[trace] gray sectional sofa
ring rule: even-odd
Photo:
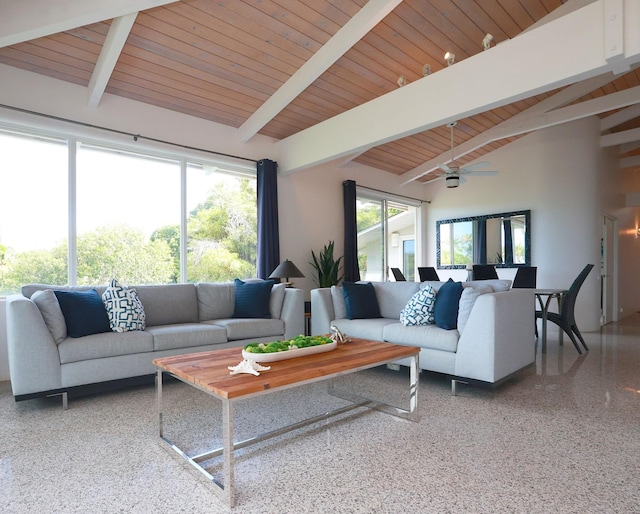
[[[419,364],[421,369],[445,374],[451,377],[453,395],[457,381],[481,385],[496,385],[511,377],[516,372],[532,364],[535,358],[534,315],[535,310],[534,295],[531,290],[510,288],[511,280],[487,280],[462,283],[463,288],[473,288],[460,297],[458,327],[448,331],[433,324],[418,326],[406,326],[400,322],[400,314],[414,294],[429,284],[437,294],[444,282],[372,282],[378,302],[381,317],[365,319],[348,319],[345,302],[341,287],[315,289],[311,291],[312,334],[320,334],[328,332],[331,326],[335,326],[347,336],[420,347]]]
[[[40,306],[31,297],[38,291],[86,291],[92,288],[37,285],[23,285],[22,294],[7,296],[7,333],[10,377],[15,401],[53,394],[62,394],[66,404],[66,392],[93,385],[106,387],[109,382],[152,375],[155,371],[152,360],[159,357],[242,346],[251,341],[271,341],[291,338],[304,333],[304,293],[301,289],[286,288],[284,284],[275,284],[268,297],[270,317],[260,318],[234,318],[235,287],[233,283],[200,283],[196,284],[147,285],[134,287],[144,308],[147,327],[143,330],[97,333],[80,337],[68,337],[64,318],[55,302]],[[95,287],[99,296],[105,291],[106,286]]]

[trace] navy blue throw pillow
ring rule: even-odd
[[[342,288],[345,301],[347,316],[350,319],[359,319],[378,318],[382,317],[380,311],[378,302],[374,287],[371,282],[365,283],[360,283],[344,282]]]
[[[68,336],[76,338],[99,333],[112,332],[107,312],[100,296],[95,289],[86,291],[54,291],[66,322]]]
[[[451,330],[457,328],[458,308],[461,295],[463,290],[463,285],[459,282],[454,282],[450,278],[446,283],[441,286],[436,295],[434,310],[435,325],[446,330]]]
[[[256,282],[245,282],[235,278],[235,306],[233,314],[233,318],[271,318],[270,305],[271,291],[275,281],[271,280]]]

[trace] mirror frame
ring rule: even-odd
[[[521,211],[516,211],[501,213],[474,216],[436,221],[436,239],[437,269],[466,269],[467,264],[445,265],[441,264],[440,226],[444,224],[449,224],[459,222],[475,222],[479,220],[483,220],[519,216],[525,216],[525,263],[495,263],[496,268],[515,268],[527,266],[531,266],[531,210],[523,210]]]

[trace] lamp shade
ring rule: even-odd
[[[287,279],[291,277],[304,277],[304,275],[295,265],[292,261],[287,259],[280,263],[271,274],[268,278],[283,278]]]

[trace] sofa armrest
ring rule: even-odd
[[[335,318],[335,314],[331,292],[331,288],[320,288],[316,289],[312,289],[310,293],[311,305],[311,335],[322,335],[330,332],[331,323]]]
[[[304,334],[304,293],[301,289],[291,288],[285,288],[285,294],[281,314],[281,318],[285,323],[285,330],[284,339],[290,339],[299,335]]]
[[[33,301],[21,295],[9,295],[6,301],[8,358],[11,383],[14,396],[23,395],[57,389],[61,388],[61,369],[58,348],[38,308]]]
[[[528,365],[535,361],[535,307],[533,290],[523,289],[512,289],[508,291],[485,294],[478,297],[473,307],[466,325],[458,343],[455,365],[455,376],[469,378],[494,383]]]

